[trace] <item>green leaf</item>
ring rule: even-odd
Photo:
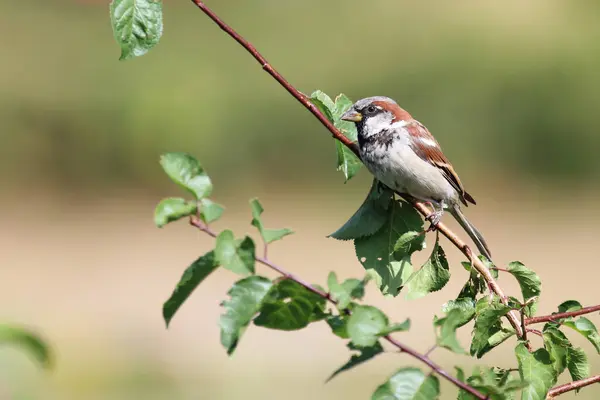
[[[470,351],[471,355],[480,358],[494,347],[493,344],[499,344],[497,340],[490,342],[490,339],[499,332],[507,330],[502,328],[501,318],[509,312],[511,308],[501,303],[498,297],[494,297],[491,303],[487,297],[481,299],[476,303],[475,314],[475,323],[473,331],[473,336]]]
[[[550,326],[544,328],[543,335],[544,345],[551,357],[557,376],[563,372],[567,366],[567,354],[568,348],[572,346],[567,337],[557,328]]]
[[[189,202],[182,198],[165,198],[156,207],[154,215],[154,221],[156,226],[160,228],[169,223],[194,214],[196,213],[197,207],[195,202]]]
[[[413,252],[423,248],[424,244],[424,236],[417,240],[408,253],[394,252],[394,245],[403,233],[410,231],[423,231],[423,221],[411,205],[404,202],[394,202],[389,208],[386,223],[372,236],[355,239],[355,248],[357,257],[367,271],[374,279],[383,294],[395,296],[406,283],[407,272],[412,272],[412,265],[409,258]],[[435,269],[435,265],[428,267]]]
[[[410,319],[406,319],[404,322],[400,323],[393,324],[385,328],[381,331],[379,332],[378,336],[383,336],[396,332],[400,332],[407,331],[410,329],[411,323]]]
[[[259,276],[251,276],[236,282],[228,292],[230,299],[223,302],[222,305],[225,309],[225,313],[221,315],[219,324],[221,328],[221,343],[227,349],[227,353],[230,355],[234,352],[241,337],[254,316],[258,313],[262,304],[263,300],[273,285],[269,279]]]
[[[524,300],[523,304],[527,302],[532,298],[540,296],[541,292],[541,281],[538,275],[533,271],[525,267],[522,263],[516,261],[510,263],[507,269],[517,280],[521,288],[521,290]],[[529,304],[524,308],[526,315],[530,317],[534,315],[537,309],[537,301]]]
[[[215,255],[217,262],[227,269],[235,273],[243,275],[254,274],[255,268],[255,248],[254,243],[250,237],[246,236],[241,242],[234,239],[233,231],[229,230],[224,230],[217,236],[215,248]]]
[[[583,306],[578,301],[574,300],[567,300],[559,305],[558,308],[558,312],[560,313],[577,311],[583,308]]]
[[[273,329],[289,331],[301,329],[307,326],[311,322],[326,318],[326,315],[322,313],[325,306],[326,300],[320,296],[310,291],[299,284],[289,279],[285,279],[278,282],[271,290],[268,296],[263,302],[259,316],[254,319],[255,325]]]
[[[456,377],[459,381],[464,383],[465,381],[465,374],[462,368],[455,366],[456,373]]]
[[[573,381],[584,379],[590,375],[590,367],[586,353],[581,348],[577,348],[569,347],[567,350],[567,367]]]
[[[327,118],[330,122],[334,123],[333,112],[335,105],[332,99],[326,94],[319,90],[315,90],[311,95],[309,99]]]
[[[348,334],[351,340],[356,346],[365,347],[374,346],[377,341],[380,334],[388,325],[388,318],[382,311],[375,307],[363,305],[359,305],[354,308],[351,316],[349,317],[346,328]]]
[[[162,167],[171,180],[194,195],[196,199],[200,199],[209,196],[212,191],[212,184],[210,179],[198,161],[192,156],[186,153],[167,153],[161,156],[160,162]]]
[[[438,291],[446,285],[450,278],[449,266],[446,258],[445,253],[439,243],[439,238],[437,239],[431,255],[425,264],[417,271],[410,276],[405,286],[407,291],[406,295],[406,299],[411,300],[420,298],[432,292]]]
[[[338,309],[342,310],[347,308],[353,299],[361,299],[364,295],[364,291],[365,281],[361,281],[357,279],[349,279],[340,284],[337,279],[335,272],[331,271],[328,277],[328,284],[329,292],[332,298],[337,301],[337,305]]]
[[[433,375],[425,375],[422,371],[417,368],[407,367],[399,370],[385,383],[378,387],[372,396],[372,400],[433,400],[438,399],[440,392],[440,386],[438,378]]]
[[[557,375],[552,363],[550,355],[546,349],[539,349],[532,353],[529,352],[523,343],[519,343],[515,349],[516,356],[518,361],[519,371],[521,379],[530,383],[522,392],[521,400],[545,400],[547,394],[551,387],[556,385]]]
[[[465,318],[464,314],[460,309],[456,308],[449,311],[445,317],[434,321],[434,326],[440,329],[437,335],[437,345],[447,349],[458,354],[465,354],[467,353],[460,344],[456,335],[457,328],[460,327]],[[474,315],[474,308],[473,313]]]
[[[570,319],[563,321],[563,325],[571,328],[578,332],[588,339],[593,345],[598,353],[600,354],[600,336],[594,324],[588,319],[584,317],[581,317],[576,320],[572,320]]]
[[[158,0],[113,0],[110,4],[110,11],[111,23],[114,36],[121,49],[121,53],[120,60],[126,60],[135,57],[141,56],[146,53],[158,43],[163,31],[162,14],[162,2]]]
[[[219,204],[214,202],[206,198],[200,199],[200,215],[203,221],[208,224],[213,222],[219,219],[222,215],[224,211],[224,207]]]
[[[457,327],[461,327],[470,321],[475,315],[475,301],[471,298],[458,298],[455,300],[451,300],[446,303],[442,305],[442,311],[447,314],[454,310],[459,311],[462,317]]]
[[[171,296],[163,305],[163,316],[167,327],[176,312],[198,285],[219,266],[215,259],[213,250],[195,260],[187,269],[186,269]]]
[[[347,327],[347,321],[349,317],[345,315],[332,315],[326,318],[327,323],[330,327],[333,333],[337,336],[343,339],[348,339],[349,337],[346,327]]]
[[[348,349],[360,352],[357,354],[353,354],[349,361],[335,371],[327,380],[327,382],[332,379],[340,373],[348,370],[373,358],[377,355],[383,352],[383,348],[379,342],[376,342],[375,345],[367,347],[360,347],[356,346],[352,343],[348,343]]]
[[[346,223],[340,228],[328,236],[335,239],[342,240],[346,240],[355,239],[372,235],[376,233],[385,223],[389,216],[389,210],[393,204],[393,192],[378,181],[374,179],[370,190],[366,198],[360,207]]]
[[[515,378],[511,375],[511,371],[501,369],[496,367],[492,368],[485,368],[475,367],[473,373],[466,381],[467,384],[481,393],[488,396],[489,400],[506,400],[513,399],[514,392],[522,389],[528,386],[528,382]],[[459,400],[472,400],[476,398],[468,392],[461,390],[458,397]]]
[[[467,262],[461,262],[462,266],[470,273],[469,279],[463,287],[461,291],[458,296],[458,298],[470,298],[474,300],[477,298],[478,294],[485,292],[487,288],[487,284],[479,272],[474,268],[472,268],[471,264]]]
[[[5,345],[15,345],[20,347],[36,359],[43,368],[50,368],[52,365],[52,360],[50,348],[44,340],[37,334],[27,328],[12,325],[0,324],[0,344]]]
[[[294,232],[291,230],[286,228],[280,229],[265,229],[261,219],[261,215],[264,210],[257,198],[255,198],[250,200],[250,204],[253,218],[251,224],[256,227],[259,231],[265,243],[269,244],[274,241],[281,239],[285,236],[292,234]]]

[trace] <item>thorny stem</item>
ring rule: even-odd
[[[574,317],[595,312],[600,311],[600,305],[594,305],[596,306],[585,307],[579,310],[568,312],[559,313],[555,313],[550,315],[527,318],[524,323],[527,325],[545,322],[557,322],[556,320],[565,318]]]
[[[595,376],[591,377],[561,385],[555,387],[548,392],[547,399],[552,399],[555,397],[570,391],[582,388],[589,385],[596,383],[600,383],[600,374]]]
[[[357,145],[340,132],[310,101],[307,96],[303,94],[293,86],[278,72],[274,69],[255,47],[222,20],[201,0],[191,0],[195,5],[225,32],[242,46],[260,63],[261,67],[317,118],[331,133],[333,137],[342,143],[360,158]],[[508,305],[508,299],[483,262],[474,256],[466,243],[440,221],[435,228],[440,232],[462,252],[486,281],[489,287],[501,300],[503,304]],[[481,400],[488,399],[484,395],[450,375],[427,357],[396,341],[390,335],[383,337],[402,351],[411,355],[429,366],[437,373]],[[323,292],[300,280],[264,259],[259,258],[257,261],[277,271],[288,278],[293,280],[315,293],[335,303],[328,294]],[[600,305],[585,309],[568,313],[554,314],[545,320],[540,317],[525,319],[525,325],[548,321],[553,318],[562,318],[579,315],[600,310]],[[600,375],[588,379],[557,387],[550,391],[551,397],[562,393],[600,381]],[[506,315],[517,336],[523,338],[526,334],[514,310]],[[416,201],[411,201],[414,207],[424,216],[428,215],[429,211],[423,203]],[[214,237],[214,233],[200,228]],[[578,387],[574,385],[578,383]]]
[[[428,357],[429,352],[423,355],[419,353],[415,350],[401,343],[388,334],[382,338],[397,348],[401,352],[406,353],[417,359],[431,368],[434,372],[443,377],[458,387],[468,392],[480,400],[486,400],[487,396],[459,380],[450,374]],[[330,296],[330,294],[320,290],[294,275],[286,271],[269,260],[262,257],[255,257],[256,262],[264,265],[274,270],[286,278],[291,280],[297,283],[335,305],[338,302]],[[209,228],[206,224],[197,217],[194,216],[190,218],[190,224],[212,237],[216,238],[216,233]]]

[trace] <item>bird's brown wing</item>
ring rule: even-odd
[[[439,168],[445,178],[458,192],[462,202],[467,205],[467,201],[476,204],[472,196],[466,192],[461,182],[459,177],[450,162],[443,153],[439,144],[426,127],[416,120],[411,120],[405,127],[412,139],[410,146],[415,153],[422,159]]]

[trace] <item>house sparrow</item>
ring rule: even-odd
[[[439,144],[426,127],[416,120],[393,100],[382,96],[359,99],[340,119],[354,122],[357,128],[360,156],[367,169],[381,182],[396,192],[408,194],[416,199],[431,205],[434,211],[427,218],[433,226],[437,225],[446,209],[451,213],[475,243],[481,254],[491,260],[491,253],[482,235],[466,218],[460,209],[460,202],[468,207],[468,202],[476,204],[472,196],[466,192],[457,174],[448,160],[443,154]]]

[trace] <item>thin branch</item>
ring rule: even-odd
[[[595,376],[591,377],[580,380],[557,386],[552,389],[548,392],[547,399],[552,399],[558,396],[567,392],[582,388],[589,385],[596,383],[600,383],[600,374]]]
[[[424,355],[419,353],[415,350],[399,342],[390,335],[383,336],[383,338],[402,352],[410,355],[428,366],[439,375],[443,377],[458,387],[468,392],[480,400],[486,400],[487,397],[475,389],[462,382],[444,370],[437,364],[428,357],[428,353]],[[274,270],[286,278],[291,280],[297,283],[335,305],[338,302],[330,296],[330,294],[316,288],[294,275],[286,271],[272,262],[262,257],[255,257],[256,262],[264,265]],[[190,224],[212,237],[216,238],[216,233],[209,228],[206,224],[197,217],[190,217]]]
[[[546,322],[557,322],[556,320],[565,318],[574,317],[595,312],[600,311],[600,305],[594,305],[596,306],[585,307],[579,310],[568,312],[558,313],[554,313],[550,315],[527,318],[524,323],[527,325]]]
[[[253,56],[265,71],[270,75],[321,122],[331,133],[333,137],[341,142],[360,158],[358,146],[344,135],[311,103],[309,99],[286,80],[280,73],[275,70],[262,54],[249,42],[221,19],[201,0],[192,0],[192,2],[226,33],[236,41]],[[454,244],[471,262],[473,266],[484,278],[487,282],[489,287],[501,300],[503,304],[508,305],[508,299],[491,274],[489,270],[478,258],[474,257],[467,244],[458,236],[441,222],[435,228]],[[511,311],[507,315],[508,320],[514,329],[518,337],[522,337],[523,333],[519,319],[515,311]],[[429,211],[423,203],[412,201],[414,207],[424,216],[428,215]]]

